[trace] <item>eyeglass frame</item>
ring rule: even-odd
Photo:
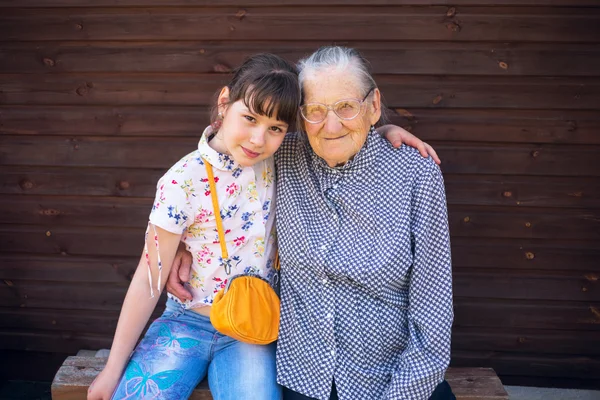
[[[367,98],[377,87],[373,85],[361,101],[355,98],[351,98],[341,99],[330,105],[322,103],[316,102],[308,103],[300,106],[299,109],[301,115],[303,119],[309,123],[313,124],[317,124],[321,123],[327,119],[327,116],[330,110],[339,118],[346,121],[352,120],[356,118],[361,113],[362,107]],[[337,114],[333,107],[337,104],[344,101],[348,101],[349,100],[359,101],[359,109],[358,113],[354,116],[350,118],[344,118]],[[327,111],[324,118],[321,120],[316,122],[308,120],[302,111],[302,107],[308,106],[311,105],[321,105],[326,107]]]

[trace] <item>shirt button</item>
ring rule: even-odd
[[[331,352],[331,356],[335,357],[335,350],[331,350],[330,354]]]
[[[327,285],[328,283],[328,279],[326,278],[325,277],[322,281],[323,285]]]
[[[329,245],[323,245],[319,248],[322,250],[327,250],[328,246]]]
[[[335,183],[332,187],[333,190],[336,190],[338,187],[337,183],[336,185]]]
[[[327,319],[331,319],[333,317],[332,313],[328,313],[326,316]]]

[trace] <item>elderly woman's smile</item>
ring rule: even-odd
[[[361,149],[366,140],[370,127],[378,121],[381,114],[380,103],[380,94],[377,88],[365,90],[350,66],[342,69],[336,68],[330,68],[309,74],[303,83],[304,103],[302,109],[304,125],[312,150],[331,167],[346,163]]]

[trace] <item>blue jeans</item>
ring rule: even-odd
[[[281,400],[281,388],[276,382],[275,351],[276,347],[275,343],[266,346],[246,344],[219,333],[213,328],[209,318],[184,308],[169,298],[164,314],[152,323],[144,337],[135,350],[113,396],[115,400],[128,399],[142,399],[147,398],[180,400],[188,398],[198,383],[208,375],[209,386],[214,400],[235,400],[252,398],[258,400]]]

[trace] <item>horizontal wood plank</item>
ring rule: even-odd
[[[61,42],[5,43],[0,50],[0,73],[90,73],[113,72],[188,73],[209,73],[232,70],[253,54],[264,52],[274,53],[294,62],[330,42],[295,42],[292,47],[289,42],[270,41],[266,42],[96,42],[93,47],[83,42]],[[500,43],[392,42],[361,42],[351,41],[343,44],[357,49],[370,61],[373,74],[457,75],[600,76],[600,50],[593,44]]]
[[[32,8],[42,7],[46,8],[55,7],[79,7],[83,8],[106,7],[171,6],[193,6],[202,7],[218,5],[227,6],[241,6],[245,7],[254,6],[300,6],[359,5],[380,6],[395,5],[398,1],[390,0],[327,0],[321,1],[313,0],[221,0],[217,2],[213,0],[3,0],[1,6],[5,7]],[[452,0],[406,0],[401,3],[406,6],[457,5],[496,6],[500,5],[519,6],[561,6],[580,7],[597,5],[597,0]]]
[[[558,331],[534,329],[529,330],[519,329],[493,328],[454,328],[452,334],[452,350],[488,351],[545,354],[585,354],[595,356],[600,356],[600,334],[596,331]]]
[[[72,333],[91,334],[112,338],[115,332],[120,310],[96,310],[92,313],[88,310],[54,309],[49,308],[41,309],[22,307],[24,308],[0,308],[0,315],[4,317],[0,324],[0,330],[6,332],[20,330],[24,332],[37,333],[59,334],[59,335]],[[161,316],[165,306],[165,299],[163,296],[159,301],[150,319],[151,321]],[[111,347],[110,346],[99,347],[83,346],[79,348],[102,348]]]
[[[20,254],[16,253],[0,253],[0,276],[9,284],[14,280],[26,280],[72,282],[103,283],[113,283],[128,285],[141,257],[103,257],[99,255],[89,256],[53,255]]]
[[[49,237],[35,231],[36,227],[22,227],[11,231],[20,238],[27,232],[36,233],[40,240],[34,242],[38,247],[20,243],[12,243],[17,247],[6,246],[0,256],[0,274],[6,281],[23,280],[110,283],[128,284],[139,260],[139,251],[137,247],[129,249],[116,247],[116,250],[111,250],[124,235],[113,239],[106,237],[99,242],[107,244],[88,253],[89,249],[67,241],[70,237],[64,228],[59,230],[61,241],[53,254],[43,254],[52,246],[45,245],[56,231],[52,229]],[[464,269],[481,271],[490,270],[499,270],[578,271],[585,280],[592,282],[598,280],[600,269],[597,262],[600,252],[596,242],[574,242],[557,239],[553,240],[509,239],[452,237],[452,245],[453,267],[456,273]],[[87,240],[91,236],[88,229],[70,229],[74,237],[78,232],[81,240]],[[102,255],[101,251],[113,252],[120,251],[129,254],[116,256]],[[141,230],[133,229],[129,236],[136,237],[141,235]],[[28,250],[28,253],[9,253],[10,250]],[[9,227],[6,233],[7,238],[11,232]],[[76,254],[78,250],[84,254]]]
[[[461,7],[460,12],[451,17],[447,16],[448,8],[442,6],[420,7],[358,7],[319,7],[316,13],[314,7],[244,7],[244,14],[239,16],[240,7],[164,8],[94,8],[83,12],[79,9],[46,9],[43,13],[27,9],[7,9],[0,18],[0,35],[5,41],[84,40],[272,40],[319,40],[325,37],[333,41],[362,40],[385,41],[409,38],[413,40],[492,41],[581,42],[596,43],[600,38],[599,11],[595,8],[495,7],[492,13],[488,7]]]
[[[505,376],[548,377],[586,379],[598,381],[596,377],[600,376],[600,358],[591,356],[569,355],[549,355],[527,354],[488,351],[484,352],[457,350],[452,353],[451,367],[473,367],[480,366],[493,368],[501,378]]]
[[[595,301],[600,301],[600,280],[589,280],[590,274],[562,271],[530,271],[515,273],[508,270],[499,270],[482,272],[478,270],[468,271],[463,269],[453,272],[453,295],[468,298],[518,299],[531,300]]]
[[[594,184],[594,178],[508,176],[486,175],[463,175],[445,174],[447,204],[534,207],[587,208],[598,208],[600,204],[600,186]],[[57,195],[135,197],[153,197],[156,192],[156,183],[163,174],[164,170],[129,168],[125,170],[114,168],[77,168],[16,166],[3,168],[3,173],[0,177],[0,194]]]
[[[560,111],[528,110],[429,109],[399,108],[388,111],[391,122],[406,128],[425,140],[444,140],[459,141],[576,144],[600,144],[600,115],[593,111],[565,110]],[[165,107],[59,106],[0,106],[0,132],[4,134],[33,135],[104,136],[161,136],[166,137],[187,136],[198,138],[210,119],[208,107]]]
[[[554,238],[533,239],[509,238],[462,237],[456,236],[451,230],[452,260],[454,269],[463,268],[494,269],[504,268],[530,270],[572,270],[600,272],[600,266],[598,262],[600,255],[600,248],[597,241],[576,241]],[[592,280],[597,278],[593,273],[588,279]]]
[[[564,330],[564,335],[576,336],[575,332],[590,332],[584,337],[596,338],[600,329],[600,316],[592,311],[600,309],[600,303],[552,301],[469,299],[457,297],[454,302],[455,316],[454,331],[481,332],[491,328],[499,332],[503,329],[513,329],[528,334],[541,334],[547,331],[557,335]],[[113,336],[120,309],[106,310],[96,310],[91,313],[87,309],[39,308],[19,307],[21,308],[0,308],[0,329],[7,330],[21,329],[25,331],[57,331],[91,333]],[[152,319],[159,317],[164,308],[164,301],[160,300],[155,310]],[[551,347],[540,352],[553,353]]]
[[[454,237],[544,238],[559,239],[600,240],[600,209],[591,210],[585,209],[562,210],[559,214],[555,209],[520,208],[450,205],[449,210],[450,231]],[[62,196],[27,196],[1,195],[0,202],[8,212],[0,214],[0,224],[25,224],[51,226],[125,227],[143,229],[146,225],[152,205],[153,198],[127,198]]]
[[[376,75],[375,78],[384,96],[386,105],[392,108],[475,108],[585,110],[598,110],[600,106],[600,80],[595,78],[497,77],[416,76]],[[228,82],[230,74],[190,74],[123,73],[115,74],[0,74],[0,101],[7,105],[85,105],[208,106],[213,106],[215,93]]]
[[[537,271],[516,273],[503,270],[488,272],[459,270],[454,272],[453,284],[455,296],[468,298],[491,299],[538,300],[600,302],[600,284],[598,280],[590,282],[583,273]],[[11,280],[10,283],[0,282],[0,299],[5,307],[52,308],[84,309],[91,310],[119,310],[128,286],[115,284],[42,282],[25,280]]]
[[[455,295],[454,302],[454,329],[473,328],[516,328],[538,330],[564,330],[576,332],[591,331],[600,332],[600,303],[556,301],[501,299],[477,299],[465,298]],[[547,352],[553,352],[549,348]]]
[[[53,166],[86,167],[145,168],[168,169],[185,155],[197,148],[197,138],[154,138],[150,140],[140,140],[136,138],[88,137],[69,137],[6,135],[0,137],[0,164],[16,166]],[[453,144],[432,142],[443,161],[442,169],[445,174],[480,174],[581,176],[600,177],[600,167],[597,161],[598,146],[577,146],[489,144]]]

